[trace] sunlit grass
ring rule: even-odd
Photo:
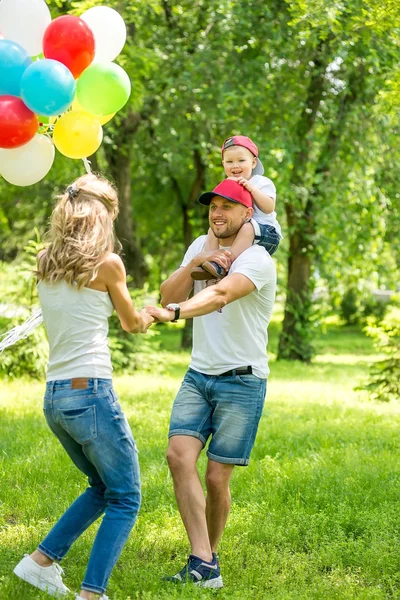
[[[233,506],[220,551],[225,588],[217,594],[220,599],[375,599],[400,598],[400,469],[399,404],[371,402],[365,393],[353,390],[366,376],[368,362],[377,358],[371,342],[355,328],[337,328],[333,323],[317,341],[320,353],[312,365],[282,361],[272,363],[266,404],[250,466],[234,470],[232,485]],[[161,575],[173,573],[183,565],[189,548],[176,507],[165,455],[170,408],[189,359],[188,353],[179,350],[179,331],[172,326],[162,327],[160,358],[151,372],[116,377],[115,385],[137,441],[143,481],[143,504],[139,519],[111,579],[108,594],[112,600],[142,599],[207,598],[216,594],[188,587],[171,587],[161,582]],[[48,597],[16,579],[10,571],[24,553],[32,550],[67,506],[86,485],[46,426],[41,409],[43,382],[17,381],[1,385],[0,453],[0,598],[36,599]],[[70,589],[78,590],[93,539],[96,525],[77,541],[64,562],[65,580]],[[276,350],[278,325],[271,324],[271,347]],[[200,471],[204,472],[205,458],[200,459]]]

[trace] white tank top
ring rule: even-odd
[[[71,286],[63,281],[56,284],[49,284],[41,280],[37,286],[50,352],[46,380],[50,381],[80,377],[97,378],[112,378],[112,369],[110,351],[108,345],[108,318],[112,315],[114,308],[108,293],[95,290],[86,287],[79,290],[76,286]]]

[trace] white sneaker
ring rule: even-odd
[[[50,567],[42,567],[35,562],[27,553],[22,560],[18,563],[13,572],[20,578],[26,582],[44,591],[53,596],[58,597],[66,594],[70,591],[64,584],[61,577],[63,570],[57,563],[53,563]]]
[[[105,595],[103,595],[98,599],[101,600],[109,600],[109,597]],[[79,595],[77,595],[75,599],[76,600],[86,600],[84,599]]]

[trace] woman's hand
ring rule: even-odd
[[[146,333],[148,329],[155,321],[155,320],[152,315],[148,313],[144,307],[139,313],[141,317],[142,321],[142,325],[140,329],[140,333]]]

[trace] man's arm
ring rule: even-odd
[[[180,317],[186,319],[211,313],[222,308],[228,304],[245,296],[253,292],[256,288],[253,282],[244,275],[239,273],[233,273],[223,279],[217,284],[204,289],[192,298],[181,303]],[[174,312],[169,310],[150,306],[146,306],[146,311],[157,320],[165,322],[170,321],[174,318]]]
[[[202,251],[194,257],[187,265],[178,269],[165,281],[160,285],[161,301],[162,307],[172,302],[177,303],[185,301],[188,297],[192,289],[194,283],[190,274],[192,269],[197,266],[201,266],[206,260],[212,260],[221,265],[224,269],[229,270],[231,262],[230,257],[230,252],[224,250]]]

